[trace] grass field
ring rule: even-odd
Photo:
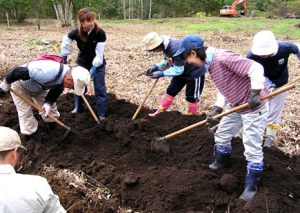
[[[144,24],[166,26],[175,30],[186,33],[198,33],[210,31],[217,31],[221,30],[229,33],[233,33],[246,32],[252,35],[256,32],[264,29],[273,31],[276,35],[285,39],[300,40],[300,21],[297,19],[278,19],[256,18],[231,18],[209,17],[202,17],[200,18],[183,18],[161,19],[156,19],[141,21],[143,20],[101,20],[101,22],[110,23],[133,24]]]

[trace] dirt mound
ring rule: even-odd
[[[153,138],[162,136],[204,119],[202,116],[185,116],[177,112],[166,112],[152,119],[146,118],[149,109],[143,110],[136,121],[130,120],[137,107],[124,100],[119,100],[111,93],[108,97],[107,111],[108,117],[100,126],[95,126],[95,122],[92,117],[87,111],[81,114],[69,114],[73,107],[73,99],[72,95],[61,96],[58,103],[62,121],[71,127],[72,131],[65,140],[61,141],[65,130],[58,126],[48,134],[45,123],[41,122],[39,130],[44,142],[42,152],[39,156],[32,154],[32,144],[25,142],[25,144],[30,150],[22,160],[22,173],[42,174],[48,179],[55,193],[59,195],[63,206],[73,212],[116,212],[123,208],[149,212],[186,212],[190,211],[213,212],[297,212],[300,207],[300,156],[295,156],[290,158],[275,148],[265,150],[265,163],[266,167],[259,192],[253,200],[247,203],[240,201],[238,197],[243,189],[246,170],[246,164],[243,154],[244,149],[240,140],[234,139],[231,166],[223,171],[213,172],[208,169],[208,164],[212,162],[214,141],[213,137],[204,126],[169,140],[171,147],[171,153],[155,153],[150,150],[150,143]],[[106,199],[95,199],[81,188],[65,182],[54,173],[42,173],[43,168],[50,165],[57,169],[69,169],[73,171],[82,172],[93,180],[93,185],[99,190],[96,183],[103,185],[110,190],[111,196]],[[5,107],[0,107],[0,124],[11,127],[18,130],[17,114],[14,106],[9,97],[5,102]],[[94,107],[95,100],[89,97],[89,101]]]

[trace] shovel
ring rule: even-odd
[[[142,101],[138,108],[134,114],[132,118],[133,121],[136,118],[144,104],[147,99],[151,93],[153,89],[157,83],[159,79],[160,78],[157,78],[150,89],[145,97]],[[162,69],[162,71],[164,71],[167,65],[169,62],[170,64],[172,63],[172,59],[170,59],[172,58],[168,59],[168,63],[167,62]]]
[[[98,118],[95,113],[91,107],[89,103],[84,95],[81,96],[88,108],[91,114],[97,123],[98,124],[100,124],[100,122]]]
[[[20,94],[18,92],[11,88],[10,91],[23,100],[30,105],[35,109],[38,111],[43,113],[45,111],[42,109],[37,105],[31,101],[27,99],[27,98]],[[69,133],[71,129],[71,128],[67,126],[56,118],[50,114],[48,114],[48,116],[51,120],[55,122],[62,127],[66,129],[66,131],[64,135],[63,136],[63,141]]]
[[[151,150],[154,151],[158,151],[169,152],[169,145],[166,140],[174,137],[193,129],[197,127],[205,125],[207,122],[207,120],[204,120],[194,124],[167,135],[159,138],[157,138],[151,141]],[[299,80],[300,78],[299,76],[298,78],[294,80],[294,81],[279,88],[265,96],[261,98],[261,100],[265,100],[284,92],[290,90],[290,89],[295,87],[295,82]],[[218,119],[222,118],[222,117],[241,110],[245,109],[249,107],[249,106],[248,102],[239,106],[235,107],[228,111],[219,114],[212,117],[214,119]]]

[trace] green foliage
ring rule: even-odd
[[[196,14],[205,14],[205,16],[218,16],[221,8],[225,5],[231,5],[235,0],[152,0],[151,11],[150,17],[164,18],[169,17],[183,17],[192,16]],[[148,18],[150,9],[150,0],[71,0],[73,4],[73,17],[76,18],[76,14],[79,9],[83,7],[88,7],[94,10],[102,18],[116,19],[117,18],[123,18],[125,13],[125,17],[133,19]],[[0,18],[5,19],[5,13],[8,12],[10,17],[19,21],[21,21],[26,18],[55,18],[55,13],[53,7],[53,3],[61,3],[66,0],[0,0]],[[300,16],[300,0],[247,0],[247,6],[248,14],[253,10],[262,15],[265,13],[269,16]],[[242,10],[242,3],[237,6],[237,10]],[[123,1],[125,4],[125,8],[123,8]]]

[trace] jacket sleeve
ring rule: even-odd
[[[250,79],[251,85],[251,89],[263,89],[264,87],[265,78],[264,75],[264,69],[262,65],[254,61],[253,62],[248,71],[248,75]]]
[[[61,56],[64,57],[68,57],[70,55],[71,51],[71,44],[72,42],[75,38],[75,32],[76,34],[75,30],[73,30],[66,35],[64,37],[61,44]]]
[[[164,71],[164,76],[168,77],[177,76],[182,74],[184,70],[184,66],[177,66],[175,65],[169,68]]]
[[[98,42],[96,46],[95,52],[96,54],[95,58],[93,60],[92,65],[96,67],[99,67],[103,64],[104,60],[104,56],[105,42]]]
[[[10,84],[18,80],[28,80],[30,79],[29,72],[28,68],[26,67],[16,67],[14,68],[8,72],[5,78],[6,82]]]
[[[63,91],[64,90],[64,86],[62,85],[57,85],[57,86],[49,90],[49,91],[45,99],[45,102],[50,104],[51,105],[56,102],[56,101],[60,95]]]
[[[224,96],[218,91],[217,98],[214,104],[214,105],[219,107],[223,109],[226,103],[226,100]]]

